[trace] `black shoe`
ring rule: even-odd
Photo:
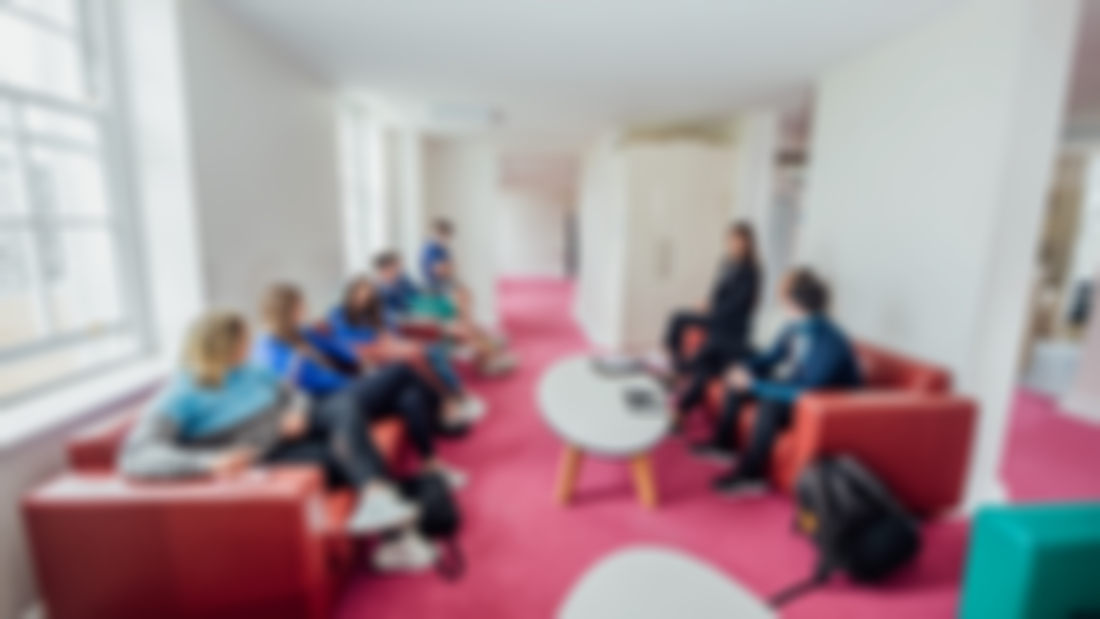
[[[712,487],[714,491],[720,494],[733,497],[740,497],[757,496],[767,493],[769,487],[765,479],[741,474],[740,472],[735,471],[714,480]]]
[[[727,466],[732,465],[736,458],[736,454],[732,449],[709,442],[693,445],[691,448],[692,455],[700,459],[717,464]]]

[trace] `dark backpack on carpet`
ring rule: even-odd
[[[915,559],[921,548],[921,532],[916,519],[907,512],[885,486],[857,461],[849,457],[824,458],[806,470],[798,480],[796,491],[798,510],[795,529],[809,537],[818,550],[817,568],[810,578],[783,591],[773,597],[770,603],[778,608],[806,592],[824,584],[836,573],[844,573],[857,583],[875,583],[887,577]]]
[[[449,486],[443,477],[435,473],[425,473],[401,482],[401,491],[404,496],[420,508],[421,512],[417,527],[420,533],[429,539],[436,542],[441,554],[436,570],[447,580],[457,580],[464,574],[466,566],[465,558],[457,541],[457,537],[462,525],[462,517]]]

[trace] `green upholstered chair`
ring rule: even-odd
[[[1058,504],[986,508],[979,513],[972,528],[963,595],[961,618],[968,619],[1100,619],[1100,503],[1094,504]]]

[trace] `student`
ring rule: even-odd
[[[412,310],[414,301],[420,294],[420,290],[412,280],[405,274],[400,257],[396,252],[388,251],[378,255],[374,262],[374,267],[378,291],[389,320],[396,324],[404,321]]]
[[[247,365],[249,338],[245,321],[233,313],[211,312],[197,322],[188,335],[183,366],[127,436],[120,458],[120,469],[127,475],[138,478],[161,479],[200,476],[233,476],[257,464],[317,464],[323,471],[330,486],[356,488],[360,496],[348,524],[351,533],[361,535],[401,529],[398,538],[381,546],[375,556],[376,566],[384,570],[426,569],[435,561],[431,546],[407,527],[418,511],[397,494],[387,474],[386,465],[367,433],[363,432],[364,411],[346,396],[310,403],[267,370]]]
[[[342,302],[330,312],[328,322],[334,337],[346,347],[383,361],[406,360],[422,357],[427,361],[434,376],[442,387],[447,403],[445,422],[452,429],[463,428],[481,419],[485,413],[484,403],[466,390],[453,365],[447,347],[439,343],[423,345],[403,339],[395,331],[395,317],[386,311],[383,300],[374,284],[365,277],[356,277],[347,285]]]
[[[700,404],[711,381],[721,376],[731,366],[749,355],[753,320],[762,286],[762,279],[753,229],[747,223],[737,223],[730,228],[727,237],[727,255],[712,294],[709,306],[705,312],[680,311],[671,320],[666,336],[666,348],[676,371],[689,384],[678,399],[677,408],[682,416],[689,414]],[[683,353],[684,332],[691,327],[701,328],[706,336],[703,345],[692,358],[685,357]]]
[[[403,364],[388,365],[369,373],[364,373],[355,354],[334,339],[303,326],[306,310],[304,298],[295,286],[280,283],[269,290],[263,307],[267,333],[257,342],[252,353],[254,362],[278,375],[310,396],[320,400],[347,392],[371,419],[398,414],[406,426],[410,441],[426,467],[439,473],[456,489],[466,484],[466,476],[442,461],[435,453],[434,436],[441,411],[441,402],[430,385],[408,366]]]
[[[478,326],[472,315],[472,304],[467,290],[457,282],[449,251],[433,252],[430,244],[424,253],[423,265],[431,264],[432,277],[423,289],[416,289],[404,273],[399,258],[394,253],[384,253],[375,260],[376,275],[387,307],[396,314],[395,321],[401,323],[424,323],[438,326],[451,343],[456,345],[455,354],[471,358],[481,373],[487,376],[497,376],[512,371],[518,363],[503,339],[494,336]],[[436,223],[449,236],[452,229],[447,221]]]
[[[428,288],[436,288],[448,283],[444,277],[438,272],[440,265],[448,265],[453,262],[450,245],[454,231],[453,226],[448,219],[439,218],[432,223],[429,241],[422,250],[420,267],[422,280]]]
[[[757,402],[756,418],[746,452],[738,467],[715,480],[715,491],[728,494],[759,492],[764,488],[774,444],[782,431],[789,425],[796,401],[804,393],[817,390],[857,388],[863,383],[857,357],[847,337],[828,315],[829,289],[810,269],[799,269],[788,275],[781,292],[781,303],[791,322],[773,347],[747,364],[736,366],[727,376],[727,394],[722,416],[711,441],[694,449],[698,455],[726,460],[732,459],[740,427],[740,417],[750,402]]]

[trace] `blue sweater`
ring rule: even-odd
[[[190,374],[183,373],[174,378],[158,398],[155,409],[173,420],[179,429],[180,437],[185,440],[197,440],[214,435],[240,424],[265,411],[275,404],[279,398],[281,383],[277,376],[260,367],[242,366],[231,371],[218,388],[211,388],[198,384]]]
[[[332,333],[332,337],[346,348],[353,348],[363,345],[370,344],[378,340],[381,334],[380,329],[364,324],[354,324],[349,320],[343,306],[338,306],[329,313],[328,323]]]
[[[253,361],[258,365],[267,369],[312,397],[323,398],[344,388],[355,379],[354,373],[341,371],[340,367],[357,368],[359,364],[356,354],[332,338],[316,332],[307,330],[303,332],[303,336],[316,352],[332,362],[327,364],[321,363],[311,356],[302,354],[292,346],[270,335],[258,339],[253,351]]]
[[[772,376],[781,365],[790,364],[785,377],[755,380],[752,391],[759,398],[793,404],[802,393],[815,390],[856,388],[862,385],[862,375],[854,349],[845,334],[827,317],[819,316],[801,321],[787,328],[770,350],[755,358],[751,364],[755,374],[759,376]]]
[[[392,285],[379,284],[378,291],[385,308],[391,318],[403,316],[411,311],[415,298],[419,295],[419,291],[414,283],[407,276],[403,276]]]

